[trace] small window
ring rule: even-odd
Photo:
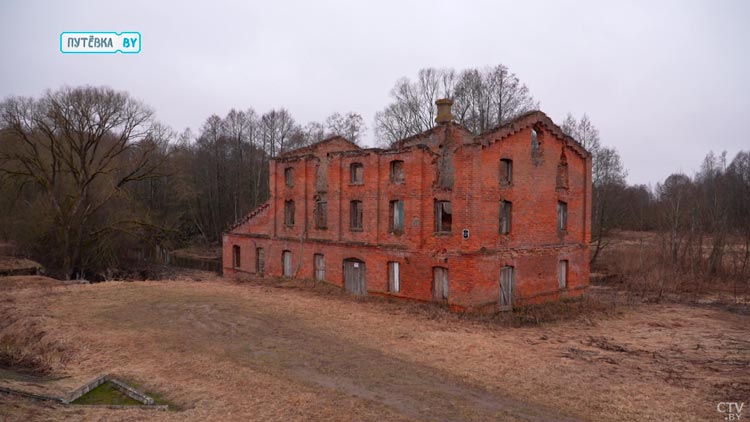
[[[284,171],[285,183],[287,187],[293,187],[294,185],[294,169],[291,167],[286,167]]]
[[[236,268],[240,268],[241,264],[241,250],[240,246],[234,244],[233,249],[233,268],[238,269]]]
[[[315,225],[316,229],[327,229],[327,201],[317,201],[315,209]]]
[[[450,232],[452,224],[452,212],[451,205],[450,201],[435,201],[435,232]]]
[[[512,208],[512,203],[509,201],[502,200],[504,201],[500,201],[500,208],[499,229],[500,234],[509,234],[511,230]]]
[[[363,184],[363,165],[360,163],[352,163],[350,166],[351,180],[351,184]]]
[[[285,219],[285,225],[290,227],[294,225],[295,209],[294,200],[287,200],[284,205]]]
[[[507,186],[512,184],[512,170],[513,172],[512,160],[508,159],[501,159],[500,161],[499,180],[501,185]]]
[[[567,159],[565,154],[565,150],[563,148],[557,168],[556,183],[556,189],[568,190],[569,186],[569,180]]]
[[[558,200],[557,211],[557,215],[558,231],[567,231],[567,203]]]
[[[350,230],[363,230],[363,208],[362,201],[354,200],[350,202]]]
[[[390,178],[392,183],[404,183],[404,170],[403,168],[404,162],[400,160],[393,160],[390,164]]]
[[[325,280],[325,259],[323,254],[314,254],[314,280]]]
[[[560,260],[559,263],[559,289],[563,289],[567,288],[568,278],[568,260]]]
[[[398,262],[388,262],[388,291],[394,293],[398,293],[400,290],[400,266]]]
[[[263,248],[259,247],[257,248],[256,249],[256,272],[259,276],[263,276],[264,272],[264,252]]]
[[[400,200],[394,200],[390,201],[389,212],[389,231],[395,233],[403,233],[404,227],[404,202]]]

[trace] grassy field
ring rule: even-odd
[[[575,318],[533,325],[461,317],[430,306],[351,297],[325,286],[305,289],[298,284],[231,283],[204,272],[167,281],[125,282],[62,286],[36,277],[26,286],[20,278],[0,278],[0,343],[20,357],[43,354],[41,361],[26,360],[28,370],[42,372],[47,378],[31,381],[0,375],[0,384],[40,392],[65,393],[102,373],[111,373],[176,405],[179,410],[166,412],[63,406],[0,394],[0,420],[161,420],[406,421],[493,420],[526,421],[606,420],[611,421],[692,421],[723,420],[715,409],[718,401],[750,401],[750,317],[746,312],[715,306],[693,306],[678,304],[614,305],[607,312],[579,313]],[[611,293],[592,288],[593,297],[607,297]]]

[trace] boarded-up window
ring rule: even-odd
[[[389,231],[396,233],[403,233],[404,227],[404,202],[400,200],[394,200],[390,201],[389,212]]]
[[[393,160],[390,164],[390,178],[392,183],[404,183],[404,162],[400,160]]]
[[[233,249],[233,267],[236,268],[240,268],[241,264],[241,250],[240,246],[234,244]]]
[[[512,210],[512,204],[510,201],[502,200],[500,203],[500,208],[499,231],[502,234],[509,234],[511,230]]]
[[[350,169],[351,177],[350,182],[353,184],[363,184],[363,165],[360,163],[353,163],[350,165]]]
[[[500,271],[499,306],[500,310],[510,310],[513,306],[515,285],[514,276],[514,268],[510,266],[503,266]]]
[[[433,298],[436,300],[447,300],[449,295],[449,288],[448,269],[441,267],[433,267]]]
[[[284,171],[285,183],[287,187],[292,187],[294,184],[294,169],[291,167],[286,167]]]
[[[265,261],[264,256],[264,249],[259,247],[257,248],[256,249],[256,272],[259,276],[263,276],[264,272]]]
[[[350,230],[363,230],[363,206],[362,201],[354,200],[350,202]]]
[[[282,277],[292,277],[292,252],[287,250],[282,252]]]
[[[314,254],[314,280],[325,280],[325,259],[323,254]]]
[[[568,260],[560,260],[559,263],[559,289],[563,289],[567,288],[568,278]]]
[[[452,224],[452,210],[450,201],[435,201],[435,232],[450,232]]]
[[[510,185],[512,182],[512,170],[513,172],[512,160],[508,159],[501,159],[500,161],[499,180],[501,185]]]
[[[388,292],[396,293],[400,291],[400,266],[398,262],[388,262]]]
[[[284,206],[284,220],[286,226],[294,226],[295,217],[295,205],[293,200],[286,200]]]
[[[318,229],[327,229],[327,201],[317,201],[315,211],[315,227]]]
[[[567,231],[567,203],[562,201],[558,201],[557,210],[557,215],[558,231]]]

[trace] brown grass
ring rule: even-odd
[[[45,336],[76,348],[67,362],[55,362],[56,373],[71,376],[66,385],[107,372],[135,382],[185,408],[178,412],[159,413],[57,407],[0,395],[0,407],[18,419],[195,420],[527,420],[701,421],[719,419],[715,409],[717,401],[750,401],[750,342],[747,337],[750,316],[721,309],[672,304],[617,305],[616,311],[598,309],[600,289],[593,289],[593,299],[525,310],[520,316],[532,322],[519,324],[451,314],[440,308],[381,299],[355,299],[327,286],[225,282],[207,275],[202,281],[119,282],[51,288],[0,291],[0,300],[12,300],[14,316],[21,322],[41,315]],[[578,310],[580,314],[569,318],[558,315]]]

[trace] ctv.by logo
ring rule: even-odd
[[[741,414],[744,406],[744,402],[719,402],[716,407],[717,411],[722,414],[724,414],[724,420],[729,421],[741,421]]]

